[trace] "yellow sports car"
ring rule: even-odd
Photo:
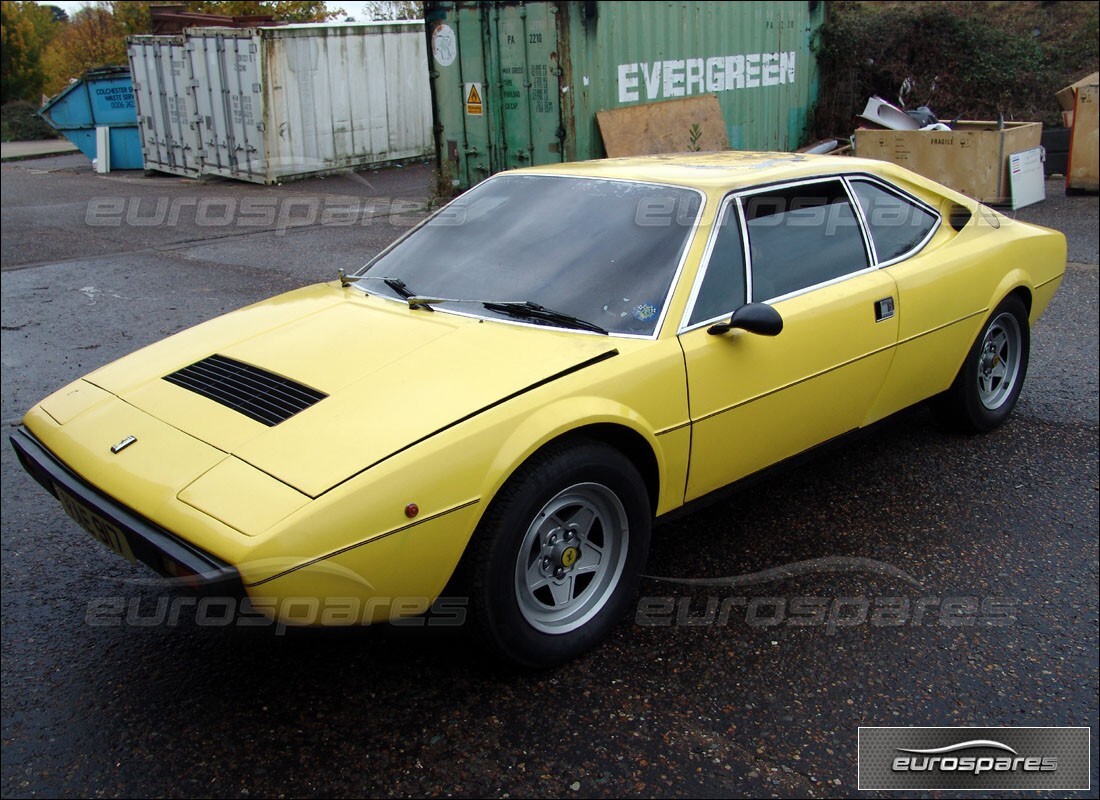
[[[292,292],[204,323],[95,371],[46,398],[29,412],[12,440],[24,466],[78,522],[113,550],[204,591],[248,597],[254,607],[290,625],[367,623],[426,612],[450,582],[466,616],[498,654],[522,665],[549,665],[572,657],[600,641],[628,609],[645,563],[653,519],[818,444],[930,398],[945,421],[979,432],[1001,425],[1016,404],[1028,365],[1029,331],[1059,286],[1066,265],[1062,234],[1019,222],[904,169],[881,162],[822,156],[732,152],[598,161],[517,170],[485,180],[392,245],[357,274]]]

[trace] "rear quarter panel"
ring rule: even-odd
[[[898,285],[899,332],[898,345],[890,376],[865,425],[949,388],[976,337],[993,309],[1010,293],[1019,292],[1029,309],[1029,324],[1034,325],[1053,296],[1065,271],[1066,243],[1062,233],[1014,220],[950,190],[932,191],[927,182],[905,181],[920,190],[917,195],[939,208],[944,222],[931,243],[916,256],[887,268]],[[971,213],[971,220],[957,232],[948,224],[952,205],[965,206]]]

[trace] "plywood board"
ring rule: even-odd
[[[1011,196],[1007,160],[1010,153],[1028,150],[1040,146],[1042,124],[1037,122],[1006,122],[1001,130],[996,122],[974,121],[959,121],[951,131],[899,131],[857,130],[855,137],[856,156],[889,161],[905,167],[976,199],[989,203],[1008,203]]]
[[[1080,190],[1095,191],[1100,190],[1100,119],[1100,105],[1098,101],[1100,86],[1084,86],[1077,90],[1076,105],[1071,140],[1067,181],[1067,188]]]
[[[617,157],[695,151],[729,150],[729,138],[716,93],[687,98],[629,106],[597,112],[596,116],[608,157]]]
[[[1010,207],[1014,210],[1045,200],[1045,180],[1043,164],[1043,147],[1036,148],[1009,155],[1009,167],[1012,202]]]

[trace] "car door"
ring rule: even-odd
[[[892,276],[874,268],[874,257],[849,190],[840,178],[827,178],[738,193],[727,198],[719,212],[681,327],[680,340],[686,363],[692,431],[690,465],[684,500],[692,499],[859,426],[886,378],[897,337],[896,290]],[[746,302],[770,303],[783,319],[783,331],[773,338],[736,329],[716,335],[709,328]]]
[[[885,385],[867,419],[870,423],[949,388],[989,308],[986,282],[974,280],[973,251],[930,246],[941,227],[941,216],[933,207],[892,185],[870,176],[852,176],[848,181],[862,213],[863,220],[880,268],[894,279],[898,292],[899,324],[897,349]]]

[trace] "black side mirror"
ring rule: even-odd
[[[708,333],[712,335],[723,335],[733,329],[742,329],[748,332],[765,336],[776,336],[783,330],[783,321],[780,315],[772,306],[761,303],[749,303],[734,311],[729,322],[717,323],[708,328]]]

